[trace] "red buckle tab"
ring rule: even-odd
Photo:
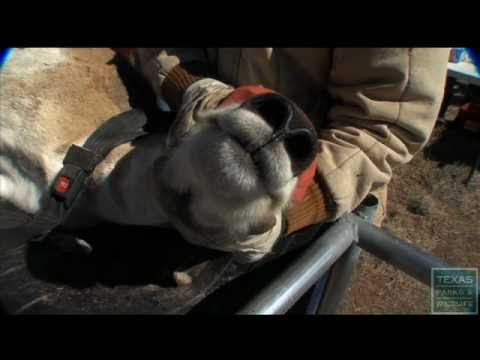
[[[70,189],[71,185],[71,179],[68,177],[64,176],[60,176],[55,186],[55,191],[59,193],[65,193]]]

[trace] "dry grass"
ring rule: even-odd
[[[466,133],[462,130],[448,128],[440,123],[435,130],[429,145],[424,151],[416,156],[412,162],[396,170],[389,189],[388,214],[384,226],[398,236],[423,248],[442,258],[452,265],[471,267],[480,267],[480,184],[478,180],[467,186],[463,183],[467,177],[474,159],[474,154],[480,152],[480,139]],[[360,261],[356,279],[347,292],[341,312],[346,314],[430,314],[430,289],[402,272],[364,252]]]

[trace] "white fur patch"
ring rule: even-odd
[[[42,195],[43,189],[41,189],[33,182],[29,179],[23,176],[9,158],[0,155],[0,167],[1,171],[0,176],[0,197],[7,200],[19,208],[29,213],[36,213],[40,208],[40,200]]]

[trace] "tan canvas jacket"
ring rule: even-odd
[[[141,49],[139,59],[143,71],[160,97],[162,82],[169,70],[180,62],[201,61],[208,65],[212,77],[234,86],[250,84],[261,84],[289,97],[301,107],[315,124],[319,133],[318,170],[336,206],[334,217],[338,217],[358,206],[367,194],[382,192],[390,180],[393,168],[409,161],[426,143],[433,129],[440,107],[444,92],[449,52],[448,48],[231,48],[210,49],[189,48],[170,48],[166,49]],[[158,60],[152,63],[152,56]]]

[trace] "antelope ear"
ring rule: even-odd
[[[257,221],[251,225],[249,229],[249,233],[252,235],[259,235],[264,233],[273,228],[276,224],[276,217],[273,215],[267,215]]]

